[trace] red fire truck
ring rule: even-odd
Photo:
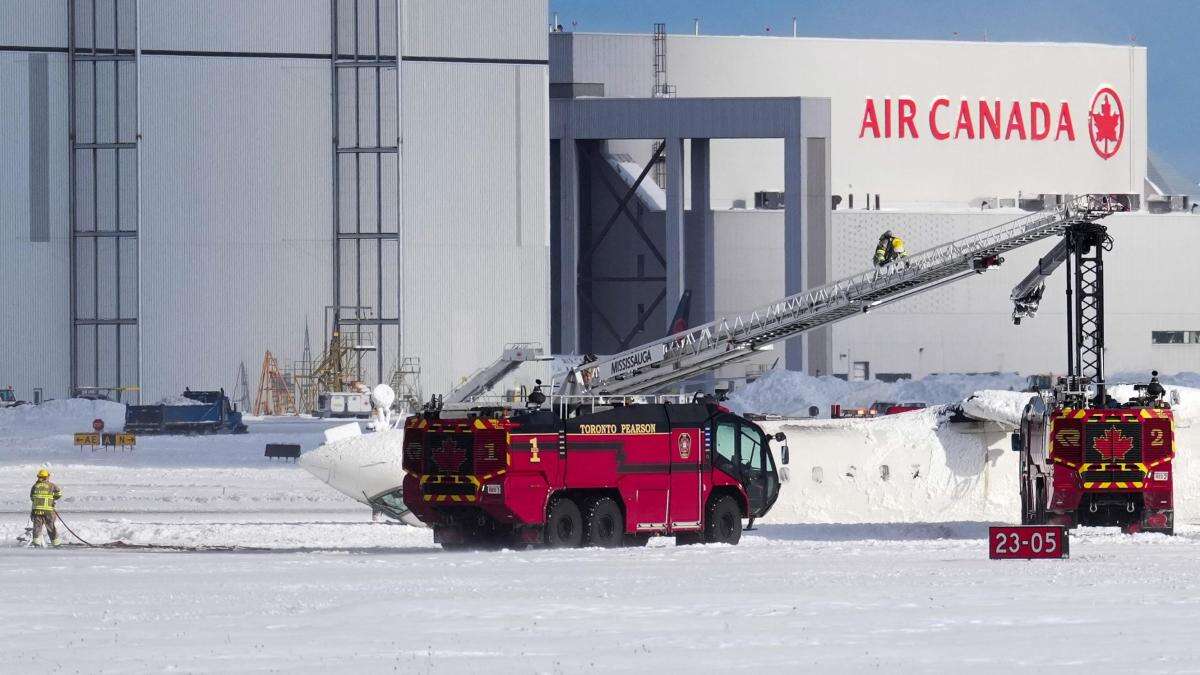
[[[403,456],[405,505],[434,530],[435,540],[447,548],[515,544],[544,544],[554,547],[643,545],[651,535],[674,535],[679,543],[739,542],[745,520],[765,515],[778,497],[780,483],[767,436],[759,426],[710,400],[668,404],[596,399],[589,401],[557,402],[549,407],[475,407],[464,410],[429,410],[406,420]],[[781,463],[788,463],[787,447],[781,447]]]
[[[1134,398],[1127,406],[1081,407],[1059,406],[1035,396],[1023,415],[1020,432],[1013,439],[1014,449],[1021,451],[1022,524],[1040,524],[1120,526],[1126,532],[1149,531],[1173,534],[1173,460],[1175,453],[1173,416],[1168,404],[1153,396]]]
[[[1024,411],[1019,432],[1013,436],[1013,449],[1021,453],[1020,486],[1023,524],[1117,525],[1126,531],[1152,531],[1173,534],[1173,460],[1175,453],[1173,416],[1155,370],[1148,384],[1135,385],[1136,395],[1123,405],[1109,396],[1104,376],[1104,253],[1114,246],[1105,226],[1084,216],[1067,224],[1062,239],[1012,291],[1014,324],[1035,315],[1045,290],[1045,280],[1061,266],[1066,265],[1068,373],[1048,392],[1041,385]],[[1113,201],[1105,199],[1105,208],[1112,210]]]

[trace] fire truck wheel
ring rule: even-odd
[[[615,500],[609,497],[601,497],[591,502],[588,508],[586,522],[586,543],[589,545],[610,548],[623,546],[624,540],[624,518],[620,507]]]
[[[707,521],[705,527],[706,540],[710,543],[720,543],[737,544],[740,540],[742,529],[741,511],[736,501],[731,496],[723,496],[710,504]]]
[[[579,508],[572,499],[565,497],[555,497],[549,506],[546,524],[546,541],[549,546],[555,548],[573,548],[582,545],[584,532],[582,518]]]
[[[1048,523],[1047,504],[1048,495],[1047,493],[1046,482],[1044,478],[1038,478],[1036,482],[1034,520],[1034,524],[1044,524]]]
[[[1021,515],[1021,525],[1029,525],[1033,524],[1031,514],[1032,510],[1029,497],[1028,479],[1022,475],[1020,489]]]

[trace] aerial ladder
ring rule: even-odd
[[[1068,368],[1063,387],[1070,404],[1078,408],[1089,407],[1092,398],[1102,407],[1106,401],[1103,355],[1104,345],[1104,286],[1103,253],[1112,249],[1112,239],[1104,225],[1093,221],[1071,223],[1060,241],[1012,291],[1010,298],[1014,304],[1013,321],[1019,325],[1022,319],[1035,317],[1045,290],[1045,280],[1066,263],[1067,329]],[[1085,392],[1090,385],[1095,386],[1093,398],[1086,396]]]
[[[542,345],[538,343],[511,343],[506,345],[500,357],[494,362],[478,370],[437,402],[445,404],[458,404],[475,400],[488,391],[493,386],[525,362],[548,361],[553,359],[545,354]]]
[[[1123,208],[1105,195],[1083,195],[1069,199],[1057,209],[1024,216],[973,235],[914,254],[898,262],[798,293],[746,312],[700,325],[613,355],[591,359],[571,369],[557,385],[555,393],[561,396],[650,394],[691,377],[746,358],[776,342],[964,279],[1003,263],[1002,254],[1056,236],[1064,236],[1052,256],[1087,248],[1074,263],[1076,291],[1081,310],[1075,313],[1074,343],[1085,347],[1072,367],[1078,372],[1100,375],[1102,371],[1103,317],[1101,278],[1098,273],[1106,234],[1097,221]],[[1035,279],[1027,292],[1020,295],[1026,311],[1035,310],[1040,291]]]

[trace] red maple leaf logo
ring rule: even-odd
[[[443,439],[441,447],[433,452],[433,459],[438,467],[446,471],[455,471],[461,467],[466,458],[466,451],[458,446],[453,439],[447,436]]]
[[[1104,459],[1112,461],[1124,459],[1134,444],[1132,439],[1124,435],[1117,428],[1109,428],[1103,435],[1094,441],[1093,447],[1100,455]]]
[[[1115,155],[1123,141],[1124,123],[1124,115],[1121,100],[1113,89],[1106,87],[1098,91],[1093,100],[1089,115],[1089,134],[1093,149],[1103,159],[1107,159]]]

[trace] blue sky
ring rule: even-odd
[[[1140,45],[1148,48],[1149,147],[1194,180],[1200,178],[1200,136],[1193,132],[1193,120],[1200,111],[1200,83],[1195,76],[1200,55],[1200,1],[1068,0],[1019,2],[960,0],[953,2],[859,0],[816,2],[773,0],[718,1],[714,0],[550,0],[550,14],[557,12],[566,30],[597,32],[650,32],[654,21],[665,21],[669,32],[691,32],[694,16],[701,19],[701,33],[763,35],[768,24],[776,33],[791,35],[792,16],[798,17],[800,36],[834,37],[949,39],[1012,41],[1074,41]]]

